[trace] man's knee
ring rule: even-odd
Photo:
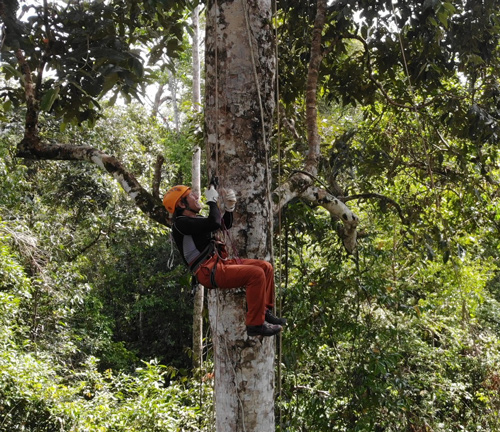
[[[256,266],[252,266],[251,274],[250,277],[254,280],[260,282],[261,282],[265,281],[266,277],[266,271],[262,268]]]
[[[263,264],[263,268],[266,274],[272,273],[273,272],[273,268],[272,264],[266,261],[261,261],[265,264]]]

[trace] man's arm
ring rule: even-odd
[[[221,215],[218,207],[215,202],[209,202],[208,204],[210,209],[208,217],[181,217],[177,218],[175,223],[178,229],[183,233],[189,235],[199,235],[216,231],[221,228]]]
[[[225,228],[228,229],[232,227],[233,219],[233,212],[226,211],[224,214],[223,219],[223,223]]]

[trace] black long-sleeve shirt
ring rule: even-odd
[[[213,239],[215,232],[221,229],[223,222],[225,228],[231,228],[233,219],[233,212],[225,212],[223,218],[217,205],[214,201],[208,203],[210,209],[208,217],[199,216],[191,217],[180,215],[175,218],[172,234],[177,247],[180,252],[183,259],[188,266],[203,252]]]

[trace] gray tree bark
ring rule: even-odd
[[[199,47],[200,41],[199,16],[200,6],[196,6],[192,13],[192,27],[193,31],[192,56],[193,87],[193,97],[192,95],[193,108],[196,112],[200,112],[201,108],[201,94],[200,53]]]
[[[272,215],[270,190],[271,174],[269,164],[269,139],[274,108],[274,81],[275,67],[272,30],[269,25],[271,18],[271,0],[237,1],[209,0],[207,7],[205,116],[206,120],[207,160],[210,176],[218,176],[222,187],[231,187],[237,192],[238,200],[232,232],[235,249],[240,257],[272,259]],[[261,432],[274,431],[274,338],[247,337],[245,326],[245,296],[243,291],[231,290],[210,290],[209,295],[209,313],[214,345],[215,367],[216,431],[221,432]]]
[[[177,78],[175,74],[169,70],[167,70],[168,76],[168,85],[171,96],[172,101],[172,105],[174,116],[174,129],[177,134],[179,133],[180,129],[179,109],[177,101]]]

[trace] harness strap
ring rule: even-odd
[[[188,265],[191,272],[191,273],[195,274],[203,262],[205,262],[208,258],[212,257],[215,251],[215,246],[214,242],[210,242],[204,250],[192,261]]]

